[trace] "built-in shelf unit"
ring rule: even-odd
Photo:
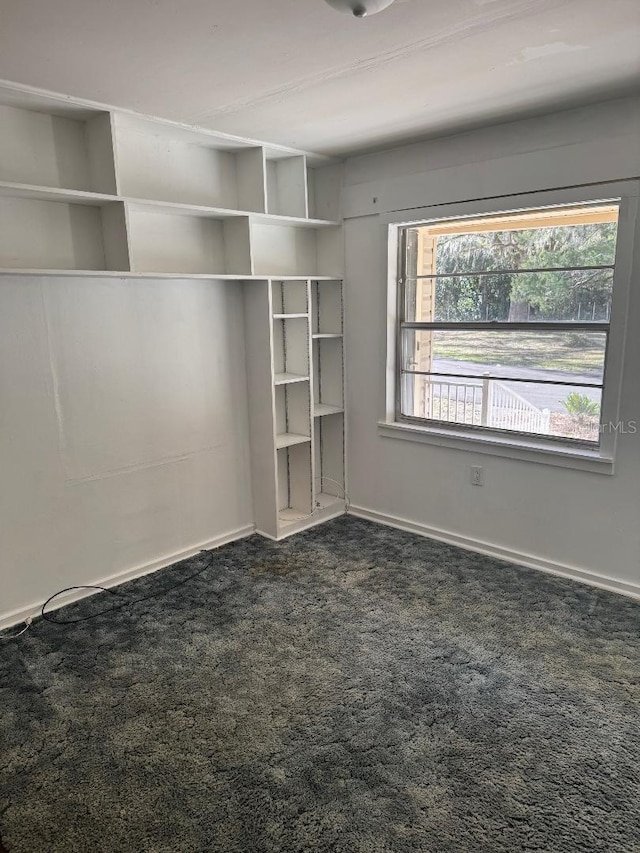
[[[342,280],[320,281],[311,281],[312,376],[313,380],[314,446],[315,480],[319,487],[316,494],[316,501],[320,508],[329,508],[335,505],[336,497],[345,497],[345,465],[344,442],[345,429],[344,408],[344,344],[343,335],[344,317]]]
[[[337,187],[339,197],[340,165],[327,158],[148,117],[0,82],[0,272],[53,274],[90,272],[94,275],[113,275],[229,278],[310,277],[341,277],[343,254],[338,199],[332,198]]]
[[[345,511],[342,285],[343,257],[340,199],[341,165],[330,159],[111,108],[0,81],[0,274],[116,276],[131,278],[201,278],[238,280],[244,291],[255,519],[259,531],[275,539]]]
[[[247,366],[249,394],[252,462],[254,494],[254,513],[259,531],[270,537],[279,538],[344,512],[346,495],[345,472],[344,386],[342,281],[309,279],[289,280],[269,279],[263,282],[249,281],[244,284]],[[331,328],[331,338],[317,338],[314,329]]]

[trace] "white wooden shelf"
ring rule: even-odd
[[[127,201],[133,210],[162,211],[196,217],[214,219],[226,219],[236,217],[251,217],[256,223],[280,225],[302,228],[327,228],[340,226],[340,222],[331,220],[315,220],[297,217],[286,217],[275,215],[261,214],[249,211],[146,199],[71,189],[0,181],[0,196],[48,201],[58,201],[99,206],[109,201]]]
[[[256,223],[282,225],[301,228],[322,228],[339,227],[341,223],[333,220],[315,220],[297,217],[286,217],[225,208],[220,208],[171,202],[78,190],[0,181],[0,196],[48,201],[58,201],[99,206],[109,201],[127,201],[132,209],[153,211],[164,210],[168,213],[173,213],[203,218],[218,219],[226,219],[234,217],[251,217]]]
[[[345,504],[346,485],[345,476],[345,429],[343,412],[332,412],[331,416],[317,418],[315,422],[313,448],[314,456],[314,493],[315,505],[319,505],[319,509],[331,511]]]
[[[308,377],[310,368],[309,333],[309,320],[308,317],[272,320],[272,352],[274,372],[279,375],[286,374]]]
[[[290,508],[286,508],[279,511],[278,515],[280,524],[283,528],[311,517],[311,512],[305,513],[300,510]]]
[[[120,202],[108,200],[101,204],[71,204],[57,200],[42,200],[31,196],[11,197],[0,195],[0,263],[4,269],[34,270],[39,275],[44,270],[72,270],[105,271],[129,270],[129,262],[124,205]]]
[[[339,195],[341,166],[323,157],[162,120],[46,92],[0,83],[0,274],[119,274],[134,277],[188,277],[246,279],[279,277],[283,281],[312,277],[327,280],[343,275]],[[300,313],[300,309],[283,306],[283,313]]]
[[[266,286],[249,283],[244,286],[252,466],[259,473],[253,480],[257,531],[276,539],[293,534],[340,514],[345,508],[345,434],[343,336],[333,330],[342,328],[342,281],[328,278],[326,290],[318,277],[288,280],[278,276],[266,282]],[[265,391],[267,383],[271,386],[271,394]],[[313,323],[320,330],[312,334]]]
[[[123,270],[86,269],[74,269],[23,267],[0,267],[0,275],[34,276],[38,275],[52,277],[101,277],[112,278],[173,280],[186,279],[213,281],[217,280],[241,282],[245,281],[266,282],[267,278],[263,275],[225,274],[214,273],[154,272]],[[290,280],[298,280],[298,277],[294,276]],[[284,277],[280,276],[280,280]]]
[[[289,508],[280,511],[278,517],[278,526],[281,536],[288,536],[314,526],[332,518],[337,517],[344,513],[346,503],[343,497],[318,492],[315,496],[313,510],[308,513],[303,514],[300,510]]]
[[[117,194],[112,121],[111,112],[91,106],[79,107],[69,105],[63,110],[57,109],[59,103],[52,100],[52,110],[48,111],[42,99],[24,97],[24,93],[0,86],[0,181],[14,184],[110,194]]]
[[[344,505],[345,501],[343,496],[338,496],[321,492],[316,493],[315,499],[318,509],[327,509],[339,505]]]
[[[249,217],[258,224],[266,224],[283,225],[296,228],[328,228],[340,226],[341,222],[332,220],[319,220],[300,217],[292,217],[268,214],[245,210],[209,206],[134,197],[121,196],[116,199],[126,201],[137,208],[158,209],[184,215],[204,218],[225,219],[236,217]]]
[[[306,319],[309,315],[306,313],[292,313],[288,314],[273,314],[273,319],[285,320],[298,319]]]
[[[179,214],[169,213],[165,210],[143,208],[127,205],[131,267],[133,271],[210,274],[216,276],[229,274],[252,275],[248,220],[241,218],[224,219],[186,216]]]
[[[55,201],[87,205],[100,206],[108,202],[122,200],[118,196],[63,188],[45,187],[1,181],[0,186],[0,197],[29,199],[43,201]]]
[[[259,224],[268,224],[279,225],[302,228],[329,229],[342,226],[340,220],[331,220],[304,218],[269,214],[249,213],[247,214],[237,214],[240,215],[249,215],[253,221]]]
[[[155,200],[125,197],[131,211],[154,213],[164,213],[204,219],[223,220],[239,217],[248,217],[249,213],[229,209],[160,201]]]
[[[301,382],[309,382],[309,376],[307,376],[289,373],[275,373],[273,382],[276,386]]]
[[[299,444],[309,443],[311,440],[310,436],[293,433],[276,434],[276,448],[280,449]]]
[[[342,275],[342,232],[340,227],[325,228],[301,227],[296,228],[281,224],[263,223],[250,219],[251,243],[254,273],[276,278],[284,276],[297,276],[302,279]]]
[[[261,146],[235,143],[202,135],[198,131],[158,124],[153,119],[117,112],[114,117],[114,135],[120,187],[123,194],[130,197],[231,209],[265,212],[264,152]]]
[[[337,406],[321,403],[316,402],[314,409],[314,418],[322,417],[330,415],[343,413],[344,411],[343,407]]]

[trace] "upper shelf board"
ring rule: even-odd
[[[132,199],[122,196],[52,187],[48,187],[0,181],[0,196],[38,200],[100,206],[110,201],[127,201],[131,210],[173,214],[223,220],[234,217],[248,217],[259,223],[270,223],[288,225],[292,227],[321,228],[340,225],[339,221],[317,220],[295,217],[287,217],[236,210],[143,199]]]
[[[200,273],[168,272],[142,272],[87,269],[11,268],[0,268],[0,275],[10,276],[84,277],[88,278],[101,277],[129,279],[197,279],[211,281],[242,281],[265,282],[272,279],[277,281],[288,280],[295,281],[299,280],[301,276],[283,276],[271,277],[263,275]],[[318,277],[314,276],[314,280],[334,280],[335,276]],[[303,377],[306,381],[309,377]]]
[[[32,185],[7,182],[0,182],[0,197],[18,198],[68,203],[75,203],[92,206],[101,206],[109,202],[123,200],[116,196],[112,195],[60,188],[42,187]]]
[[[6,80],[0,80],[0,104],[53,115],[85,121],[103,112],[115,113],[131,123],[143,123],[153,126],[154,133],[174,138],[181,138],[190,143],[230,150],[262,146],[267,150],[270,159],[306,154],[309,165],[326,165],[338,162],[335,158],[307,152],[257,140],[240,137],[165,119],[136,113],[132,111],[92,101],[88,101],[45,90],[14,83]]]
[[[143,199],[132,199],[125,197],[119,197],[115,200],[123,200],[129,202],[130,209],[160,213],[164,211],[169,214],[176,214],[215,219],[227,219],[233,217],[250,217],[252,221],[259,223],[288,225],[293,227],[320,228],[340,225],[338,221],[317,220],[305,218],[284,216],[231,209]]]

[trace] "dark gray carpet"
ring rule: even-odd
[[[521,851],[633,853],[640,850],[640,737],[639,714],[640,606],[633,601],[345,516],[280,544],[253,537],[127,585],[126,592],[137,596],[165,588],[209,559],[212,564],[201,577],[158,599],[69,628],[38,623],[18,642],[1,644],[2,838],[10,853],[126,853],[323,851],[465,853],[517,853]],[[111,605],[112,598],[103,594],[58,612],[69,618]]]

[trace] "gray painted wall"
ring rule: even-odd
[[[0,279],[0,574],[0,619],[18,611],[20,619],[56,590],[70,585],[97,582],[126,572],[162,564],[183,553],[252,524],[241,285],[236,282],[118,280],[19,276]]]
[[[619,436],[615,474],[608,476],[392,439],[378,435],[377,420],[384,418],[387,308],[387,267],[385,226],[376,212],[470,199],[640,176],[640,99],[626,99],[348,160],[344,201],[346,216],[346,302],[349,490],[352,504],[371,513],[402,519],[426,532],[545,568],[585,577],[640,594],[640,434]],[[640,421],[640,246],[636,244],[621,418]],[[485,466],[485,486],[479,489],[469,484],[469,465]]]

